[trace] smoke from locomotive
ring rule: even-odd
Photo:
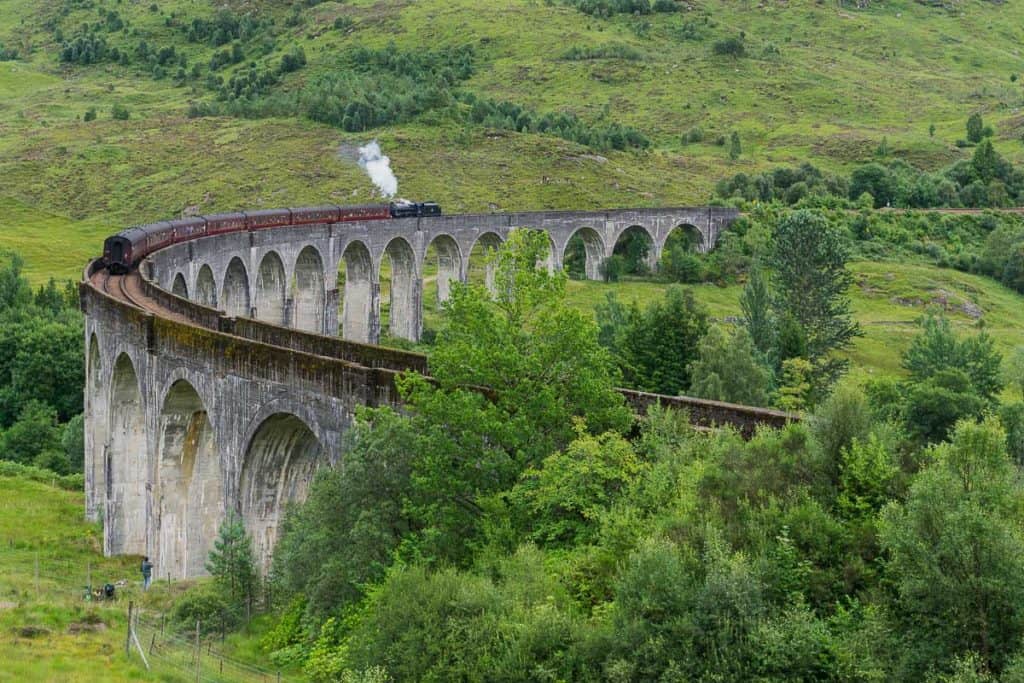
[[[380,145],[374,140],[359,149],[359,164],[367,173],[382,195],[387,198],[393,197],[397,193],[398,185],[398,180],[390,166],[390,159],[383,154]]]

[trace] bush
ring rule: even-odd
[[[123,105],[117,104],[112,107],[111,114],[113,119],[118,120],[128,120],[131,114],[129,109]]]
[[[91,107],[87,109],[82,119],[86,122],[94,121],[97,116],[97,111],[95,107]]]
[[[233,628],[239,624],[242,614],[237,605],[229,605],[223,596],[211,585],[201,585],[191,589],[176,602],[170,616],[173,629],[185,634],[194,634],[197,622],[199,622],[201,634],[207,634]]]
[[[715,55],[730,56],[736,58],[744,57],[746,54],[744,39],[741,35],[740,37],[731,37],[716,41],[712,44],[712,50]]]

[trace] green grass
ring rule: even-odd
[[[84,494],[17,477],[0,476],[0,673],[0,681],[70,681],[135,680],[184,681],[195,680],[154,659],[152,671],[147,673],[136,652],[129,659],[124,652],[128,602],[133,601],[152,616],[168,608],[193,582],[155,582],[149,593],[141,593],[137,557],[103,558],[101,527],[83,521]],[[235,659],[266,670],[274,670],[257,645],[267,624],[257,618],[250,627],[230,636],[225,644],[215,646]],[[84,601],[84,588],[90,580],[95,587],[126,580],[127,585],[117,587],[119,599],[113,603]],[[183,662],[190,656],[191,648],[179,648],[177,654]],[[216,669],[212,660],[203,672],[212,675]],[[222,680],[251,680],[251,677],[228,676]],[[240,667],[227,666],[228,673],[241,671]]]

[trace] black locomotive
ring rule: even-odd
[[[129,228],[105,240],[103,262],[114,273],[125,273],[152,252],[170,245],[210,235],[247,231],[256,231],[275,227],[399,218],[441,216],[441,207],[435,202],[413,202],[402,200],[387,204],[352,206],[345,207],[334,205],[220,214],[161,222]]]

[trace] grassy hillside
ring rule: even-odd
[[[377,137],[394,162],[404,196],[437,198],[451,211],[580,206],[647,205],[706,201],[718,177],[806,160],[837,170],[870,157],[884,136],[891,152],[927,168],[941,167],[965,154],[954,145],[969,113],[980,109],[996,128],[998,149],[1012,160],[1024,157],[1020,142],[1022,86],[1010,76],[1024,70],[1019,52],[1024,6],[976,1],[961,2],[955,14],[908,0],[873,3],[867,11],[809,2],[759,3],[712,1],[679,4],[679,13],[595,19],[559,2],[443,0],[387,3],[370,0],[320,3],[291,19],[293,2],[212,2],[166,0],[149,3],[0,0],[0,42],[20,57],[0,64],[0,246],[36,247],[18,229],[27,225],[21,206],[41,215],[33,233],[70,233],[96,251],[95,237],[120,224],[193,210],[206,212],[234,207],[371,199],[373,188],[353,162],[338,159],[337,148]],[[226,78],[248,66],[274,65],[286,51],[301,45],[309,61],[305,68],[285,75],[274,93],[296,92],[325,73],[338,72],[339,56],[358,46],[416,51],[471,45],[475,71],[459,88],[483,98],[512,101],[539,113],[570,112],[595,126],[614,122],[636,128],[653,143],[645,151],[599,151],[549,135],[526,134],[458,121],[434,111],[396,125],[353,134],[297,117],[250,119],[187,117],[189,102],[215,99],[205,82],[210,57],[222,47],[187,40],[185,29],[193,19],[211,19],[215,7],[226,6],[264,22],[253,38],[239,41],[246,61],[217,72]],[[126,67],[110,61],[84,66],[59,62],[60,43],[81,34],[80,25],[99,21],[113,10],[125,27],[101,33],[110,45],[133,54],[141,40],[154,49],[171,47],[201,74],[178,83],[173,63],[159,80],[136,56]],[[744,32],[747,58],[713,55],[713,43]],[[736,130],[743,152],[734,162],[716,141]],[[704,130],[704,142],[684,145],[681,136],[695,126]],[[127,122],[110,118],[114,104],[131,110]],[[97,120],[82,121],[91,106],[97,109]],[[572,49],[591,59],[567,59]]]

